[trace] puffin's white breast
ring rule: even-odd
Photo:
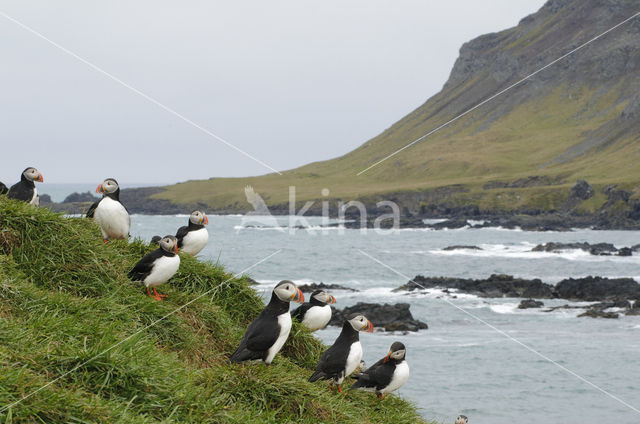
[[[122,204],[108,197],[104,197],[99,203],[94,214],[95,220],[101,228],[104,238],[122,238],[126,239],[128,237],[130,228],[130,216]]]
[[[396,365],[392,378],[388,386],[384,388],[379,392],[383,393],[389,393],[396,390],[406,383],[409,377],[410,372],[408,362],[407,364],[406,360]]]
[[[345,372],[345,377],[353,373],[360,363],[363,354],[362,347],[360,341],[357,341],[352,344],[350,348],[346,363]]]
[[[151,272],[144,280],[145,286],[152,287],[162,284],[169,280],[178,270],[180,263],[180,259],[178,255],[171,256],[173,257],[166,256],[162,256],[155,261]]]
[[[39,198],[37,193],[37,189],[34,185],[33,191],[33,195],[32,198],[29,203],[32,205],[39,206]]]
[[[206,228],[202,228],[197,230],[188,232],[186,236],[183,238],[182,243],[181,251],[194,256],[196,255],[207,245],[209,236]]]
[[[278,337],[276,341],[268,350],[267,356],[264,363],[270,364],[275,356],[279,351],[287,340],[292,324],[291,316],[288,311],[282,314],[277,317],[280,331]]]
[[[313,306],[306,311],[302,324],[304,325],[313,331],[326,327],[331,318],[331,308],[328,304],[323,306]]]

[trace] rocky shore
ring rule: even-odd
[[[432,289],[454,290],[486,298],[498,298],[502,297],[519,298],[525,298],[518,307],[523,309],[544,307],[544,303],[536,299],[563,299],[574,302],[598,302],[590,305],[580,306],[571,306],[567,305],[548,309],[553,310],[560,308],[586,309],[585,313],[579,316],[618,318],[618,312],[607,311],[607,309],[615,308],[628,315],[640,315],[640,284],[631,278],[611,278],[590,276],[582,278],[569,278],[561,281],[555,285],[547,284],[538,279],[521,279],[509,275],[495,274],[485,279],[472,279],[441,277],[426,277],[419,275],[405,284],[392,291],[397,292],[404,291],[408,292]]]
[[[338,326],[342,326],[346,316],[352,313],[356,312],[364,314],[372,323],[377,330],[382,329],[385,331],[415,332],[421,329],[428,329],[427,323],[414,319],[410,311],[410,305],[407,303],[389,304],[367,303],[360,302],[352,306],[339,310],[332,307],[332,318],[328,325]]]

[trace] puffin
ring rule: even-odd
[[[110,239],[125,239],[129,236],[130,224],[130,216],[128,211],[124,205],[119,201],[120,188],[116,180],[112,178],[106,178],[96,189],[96,193],[102,193],[103,197],[98,201],[92,204],[86,213],[86,218],[94,218],[100,227],[105,244]]]
[[[391,346],[388,354],[362,373],[353,375],[357,380],[351,387],[351,389],[361,389],[367,391],[374,391],[381,400],[385,394],[393,392],[405,384],[409,376],[409,367],[405,359],[406,349],[403,343],[399,342],[394,342]]]
[[[345,320],[340,334],[332,346],[323,353],[318,363],[314,372],[309,379],[309,382],[314,382],[321,379],[326,380],[331,379],[331,389],[334,390],[334,384],[338,384],[338,392],[342,392],[341,385],[345,378],[355,371],[359,364],[362,358],[362,347],[359,340],[359,331],[373,332],[373,325],[365,316],[359,313],[351,313]]]
[[[0,195],[6,194],[8,192],[8,188],[7,187],[4,183],[0,182]]]
[[[159,247],[145,255],[131,270],[128,274],[129,278],[133,281],[142,281],[146,287],[147,296],[152,296],[150,292],[150,287],[153,291],[153,296],[156,301],[161,301],[163,297],[168,297],[158,293],[155,287],[168,281],[178,270],[180,263],[180,258],[178,254],[177,240],[173,235],[168,235],[159,240]]]
[[[468,422],[468,418],[464,415],[459,415],[456,419],[455,424],[467,424]]]
[[[311,294],[309,302],[302,305],[293,311],[292,316],[294,318],[312,331],[314,331],[325,328],[331,318],[332,313],[330,304],[336,303],[336,298],[322,290],[316,290]]]
[[[288,304],[292,301],[299,303],[304,302],[304,296],[300,289],[292,282],[288,280],[283,280],[276,285],[272,293],[271,300],[255,320],[249,325],[236,350],[230,357],[229,362],[234,363],[249,361],[261,361],[269,366],[286,341],[290,332],[292,322]]]
[[[188,225],[180,227],[176,233],[176,237],[178,241],[178,247],[180,251],[193,256],[197,255],[207,244],[208,240],[208,232],[205,227],[209,222],[206,214],[202,211],[196,210],[191,213],[189,218]]]
[[[39,204],[39,199],[36,187],[34,182],[43,182],[43,176],[35,167],[28,167],[22,172],[20,181],[12,186],[7,193],[8,198],[20,200],[36,206]]]

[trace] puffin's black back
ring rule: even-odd
[[[314,372],[308,381],[313,382],[322,379],[339,378],[345,370],[347,360],[350,350],[351,345],[355,342],[359,341],[359,334],[348,321],[344,321],[342,331],[332,346],[324,352],[319,361]]]
[[[170,257],[175,256],[175,253],[166,251],[162,248],[158,248],[150,252],[143,257],[131,270],[128,274],[129,278],[134,281],[143,281],[151,272],[153,268],[155,261],[161,257],[166,256]]]
[[[322,290],[315,290],[310,296],[309,302],[303,304],[297,308],[292,312],[292,317],[300,322],[304,319],[305,315],[310,308],[314,306],[321,306],[321,307],[327,304],[317,299],[313,296]]]
[[[280,332],[277,316],[288,312],[290,304],[279,299],[275,293],[273,293],[269,303],[252,323],[248,327],[237,349],[230,357],[229,361],[233,363],[251,360],[262,360],[266,359],[268,350],[276,341]]]
[[[7,193],[9,189],[7,187],[4,183],[0,182],[0,195],[6,194]]]
[[[384,362],[384,357],[363,372],[354,376],[357,380],[351,387],[352,389],[357,388],[375,388],[376,390],[380,390],[388,386],[393,376],[398,361],[390,358],[387,362]]]
[[[21,180],[10,188],[7,195],[10,198],[19,200],[27,202],[31,201],[33,197],[33,192],[35,188],[34,182],[29,180],[25,177],[23,172],[21,175]]]

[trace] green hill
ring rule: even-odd
[[[298,201],[323,198],[320,190],[328,187],[331,200],[374,199],[394,197],[412,214],[420,214],[420,204],[475,205],[484,211],[505,211],[556,210],[564,201],[570,188],[580,177],[591,183],[599,194],[580,208],[585,212],[594,212],[608,201],[602,190],[612,183],[631,193],[631,201],[640,196],[640,174],[637,165],[640,156],[640,16],[627,23],[441,130],[361,175],[357,174],[383,158],[639,11],[635,0],[550,0],[537,12],[524,18],[516,27],[479,37],[463,45],[449,77],[441,91],[381,134],[344,156],[276,174],[247,178],[215,178],[204,181],[190,181],[156,190],[147,198],[165,205],[165,210],[187,210],[196,205],[220,212],[239,212],[251,209],[244,196],[243,187],[250,184],[275,209],[286,210],[289,185],[296,185]],[[523,178],[536,183],[519,186]],[[416,54],[428,54],[417,47]]]
[[[206,263],[184,256],[178,274],[163,288],[168,297],[166,301],[156,302],[144,295],[142,287],[128,281],[126,273],[150,247],[139,240],[129,243],[120,240],[104,244],[95,223],[77,218],[66,218],[42,208],[38,209],[2,196],[0,200],[0,403],[0,421],[7,423],[80,422],[137,423],[157,422],[230,423],[276,422],[405,423],[422,422],[413,406],[400,398],[391,396],[380,403],[371,393],[354,393],[348,396],[333,395],[325,384],[310,384],[307,380],[324,346],[307,331],[295,324],[288,342],[271,367],[260,365],[228,365],[226,360],[239,341],[246,326],[264,306],[261,299],[248,285],[245,277],[236,278],[219,265]],[[41,388],[38,392],[9,408],[4,407]],[[175,313],[169,313],[189,302],[193,302]]]

